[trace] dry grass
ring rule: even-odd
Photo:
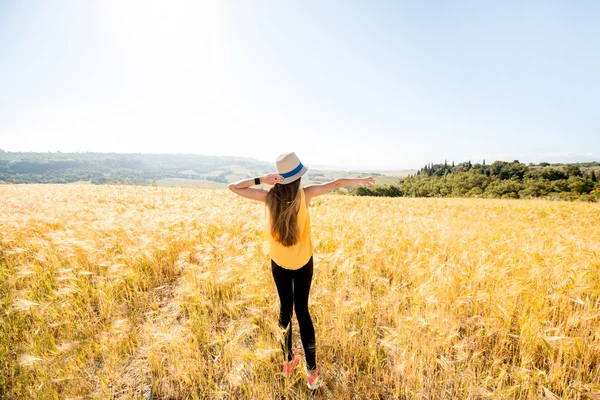
[[[409,399],[474,398],[600,398],[600,209],[598,204],[533,201],[457,199],[392,199],[328,196],[313,200],[311,211],[316,252],[311,308],[317,334],[317,357],[327,385],[317,393],[308,393],[301,372],[287,381],[277,375],[281,364],[277,326],[278,300],[270,272],[264,241],[261,205],[220,190],[170,188],[37,185],[0,187],[0,398],[114,398],[118,399],[249,398],[404,398]],[[300,344],[295,326],[295,347]]]

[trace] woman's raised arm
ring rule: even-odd
[[[256,185],[254,177],[229,184],[228,189],[239,195],[250,199],[259,201],[266,202],[267,196],[267,191],[263,189],[259,188],[252,188],[250,187]],[[283,181],[283,179],[280,175],[276,174],[269,174],[259,178],[259,183],[262,184],[274,185]]]
[[[363,184],[369,186],[373,186],[375,181],[373,176],[366,178],[340,178],[326,183],[320,184],[315,184],[307,186],[304,188],[307,204],[311,198],[328,193],[333,190],[339,188],[350,186],[358,184]]]

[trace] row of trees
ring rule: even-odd
[[[483,163],[474,164],[467,162],[456,165],[442,164],[429,164],[422,168],[414,175],[401,179],[397,185],[353,188],[350,193],[363,196],[383,196],[396,197],[400,196],[421,197],[473,197],[496,198],[546,198],[574,200],[600,201],[600,163],[564,164],[550,164],[546,163],[525,165],[516,160],[512,162],[497,161],[489,165]]]
[[[600,163],[558,164],[543,163],[526,165],[516,160],[512,162],[496,161],[489,165],[485,162],[473,164],[469,161],[458,164],[428,164],[414,174],[400,180],[397,185],[353,188],[350,193],[363,196],[462,197],[507,198],[547,198],[600,201]],[[273,166],[255,160],[235,157],[218,157],[180,154],[173,155],[95,153],[28,153],[8,152],[0,150],[0,183],[65,183],[85,181],[97,184],[125,184],[150,185],[163,178],[181,178],[209,180],[226,183],[233,172],[229,167],[233,165],[247,169],[256,175],[271,172]],[[314,170],[311,179],[322,178]]]

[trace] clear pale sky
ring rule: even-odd
[[[11,151],[78,151],[180,153],[245,156],[272,162],[282,152],[295,151],[306,164],[361,168],[412,168],[431,162],[514,160],[525,162],[600,161],[600,2],[594,1],[300,1],[68,1],[64,0],[32,1],[5,0],[0,2],[0,149]]]

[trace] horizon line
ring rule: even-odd
[[[563,153],[527,153],[518,155],[502,154],[493,156],[490,152],[483,157],[466,157],[468,160],[458,162],[454,159],[445,158],[443,162],[430,162],[421,163],[420,166],[399,166],[365,165],[364,166],[337,164],[306,163],[309,168],[312,164],[312,169],[321,170],[352,172],[363,172],[367,171],[376,172],[403,171],[416,171],[429,164],[438,165],[445,163],[452,164],[457,164],[466,163],[481,158],[481,162],[475,161],[474,164],[483,164],[484,162],[489,165],[496,161],[511,162],[517,161],[522,164],[532,164],[537,165],[543,163],[556,164],[560,165],[565,164],[600,163],[600,155],[593,154],[589,153],[585,154],[567,152]],[[246,159],[268,164],[275,164],[271,161],[268,161],[254,157],[222,154],[204,154],[189,152],[147,152],[93,151],[87,150],[75,151],[53,150],[40,151],[30,150],[11,150],[0,148],[0,152],[13,153],[36,153],[40,154],[49,153],[83,154],[87,153],[96,154],[139,155],[159,155],[172,156],[185,155],[205,157],[217,157]],[[556,158],[571,158],[571,160],[564,160],[560,161]],[[538,161],[532,161],[529,157],[538,159]],[[523,156],[527,159],[522,162],[519,158],[523,159]],[[582,160],[574,160],[579,157]]]

